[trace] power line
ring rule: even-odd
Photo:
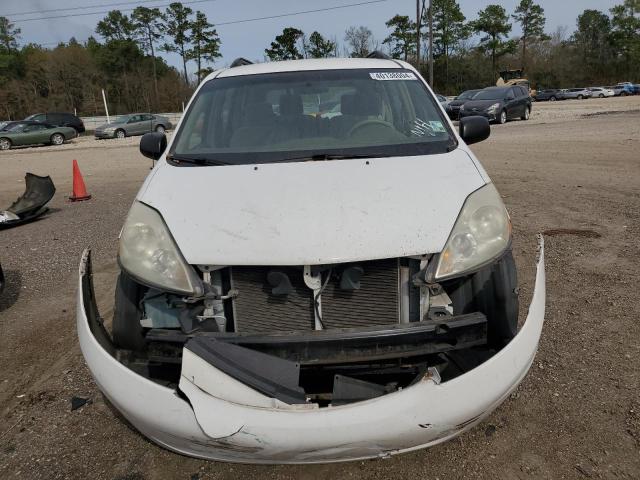
[[[116,6],[136,4],[157,2],[159,0],[137,0],[131,1],[115,3],[107,4],[87,5],[71,7],[60,8],[25,12],[19,12],[4,14],[5,17],[9,17],[26,15],[39,14],[64,11],[75,10],[85,10],[93,8],[102,8]]]
[[[245,23],[271,19],[281,18],[312,13],[316,13],[359,6],[372,4],[383,3],[390,0],[369,0],[355,3],[315,9],[293,12],[286,13],[268,16],[234,20],[217,23],[213,26],[221,26]],[[91,14],[87,14],[67,15],[47,18],[64,18],[76,16],[109,13],[107,12],[95,12]],[[42,46],[52,45],[56,45],[66,42],[60,41],[56,42],[40,43],[38,44]],[[181,3],[188,4],[199,3],[207,1],[215,1],[213,0],[196,0]],[[45,19],[46,17],[35,19],[28,19],[23,21],[32,20]],[[166,5],[160,5],[158,7],[168,6]],[[120,10],[124,12],[129,10]]]
[[[370,0],[360,2],[335,6],[301,11],[291,12],[281,14],[228,21],[225,22],[215,23],[215,26],[221,26],[252,22],[264,20],[281,18],[312,13],[316,13],[366,5],[386,2],[390,0]],[[22,23],[30,21],[45,20],[83,16],[97,15],[109,13],[109,11],[97,11],[99,12],[69,14],[53,16],[49,16],[15,20],[14,23]],[[194,4],[212,1],[215,0],[192,0],[183,2],[183,4]],[[171,4],[163,4],[151,8],[156,8],[169,6]],[[131,11],[136,8],[122,9],[119,11]]]
[[[87,13],[69,14],[53,16],[38,17],[25,19],[19,19],[13,22],[17,24],[23,23],[31,21],[46,20],[75,17],[108,14],[110,11],[97,11],[95,12]],[[181,2],[183,5],[188,4],[195,4],[209,2],[216,0],[191,0]],[[167,7],[173,2],[160,5],[156,5],[154,8]],[[129,8],[127,9],[120,9],[121,12],[133,11],[136,8]]]
[[[215,27],[235,24],[245,23],[263,20],[280,18],[304,14],[322,12],[346,8],[371,4],[387,2],[389,0],[370,0],[361,2],[337,6],[301,11],[268,16],[251,18],[247,19],[242,19],[224,22],[216,23]]]

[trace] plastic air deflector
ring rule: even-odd
[[[304,390],[299,386],[300,368],[298,363],[236,345],[219,341],[212,338],[196,337],[187,342],[185,347],[211,365],[248,386],[266,395],[290,404],[306,403],[306,396]]]

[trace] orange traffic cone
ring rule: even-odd
[[[83,178],[79,168],[76,160],[74,158],[73,163],[73,192],[69,199],[71,201],[81,201],[90,199],[91,195],[87,193]]]

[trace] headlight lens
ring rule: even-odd
[[[121,233],[118,253],[121,266],[130,274],[145,283],[179,293],[197,295],[202,293],[202,288],[200,282],[193,269],[186,263],[159,213],[153,209],[139,202],[135,202],[128,215]]]
[[[488,184],[473,193],[467,198],[446,244],[439,258],[434,279],[439,280],[455,276],[478,267],[497,257],[508,247],[511,234],[511,223],[505,207],[498,193],[493,184]]]
[[[499,102],[494,104],[487,108],[487,112],[489,113],[495,113],[500,106]]]

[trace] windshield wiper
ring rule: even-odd
[[[316,154],[297,157],[288,157],[281,159],[273,161],[276,162],[281,162],[304,161],[324,161],[331,160],[354,159],[374,158],[378,158],[382,155],[376,154],[335,154],[319,153],[321,154]]]
[[[209,159],[201,158],[185,157],[172,154],[167,154],[166,159],[176,163],[186,163],[198,165],[229,165],[229,163],[218,160]]]

